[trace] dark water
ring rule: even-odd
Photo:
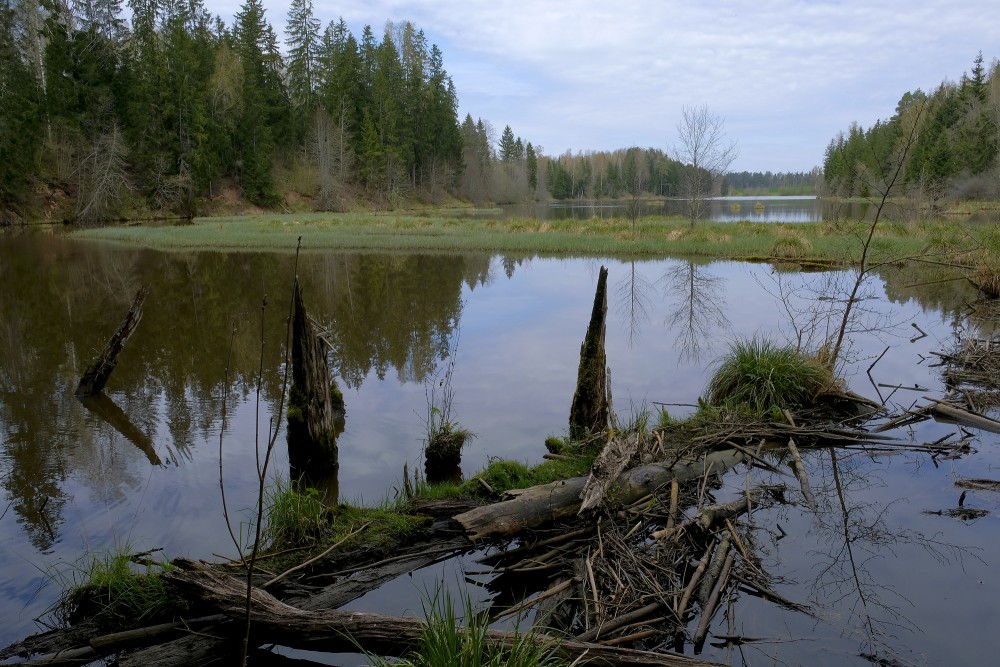
[[[706,201],[703,219],[719,222],[737,222],[741,221],[794,223],[799,222],[819,222],[838,219],[865,219],[872,214],[873,206],[866,202],[837,202],[810,196],[761,196],[757,197],[716,197]],[[544,219],[564,219],[585,220],[597,218],[627,217],[633,205],[624,201],[597,200],[593,201],[568,201],[549,204],[519,204],[503,206],[498,212],[482,214],[501,218],[526,216]],[[679,199],[640,202],[638,206],[641,215],[688,216],[687,201]]]
[[[0,529],[0,641],[7,643],[35,630],[34,622],[59,594],[52,578],[71,579],[80,556],[120,545],[200,558],[235,554],[222,517],[219,488],[219,447],[224,393],[230,415],[221,446],[226,491],[237,528],[246,531],[253,501],[255,424],[265,434],[280,386],[281,344],[294,258],[290,254],[163,253],[36,235],[0,238],[0,482],[4,491]],[[625,413],[653,402],[691,404],[703,390],[712,362],[737,335],[794,336],[796,329],[774,295],[786,293],[795,313],[814,301],[809,290],[851,275],[783,273],[767,265],[720,262],[527,259],[480,255],[355,255],[305,252],[299,263],[306,303],[334,345],[334,367],[347,401],[346,430],[341,438],[341,494],[346,501],[375,503],[394,494],[405,461],[419,466],[427,389],[454,359],[455,416],[478,435],[462,465],[472,473],[496,455],[537,463],[548,435],[564,435],[582,337],[600,264],[610,268],[608,347],[616,408]],[[707,647],[706,656],[735,664],[868,664],[858,653],[892,655],[906,664],[989,664],[1000,588],[991,574],[1000,540],[995,514],[970,523],[922,513],[957,506],[953,477],[1000,477],[1000,437],[984,434],[973,439],[974,453],[956,460],[933,462],[924,455],[809,452],[806,460],[822,506],[819,516],[792,506],[755,515],[766,568],[784,579],[776,588],[788,598],[816,605],[818,621],[743,595],[735,606],[734,631],[767,640],[732,653]],[[922,277],[901,272],[874,279],[865,332],[854,333],[846,376],[853,390],[876,398],[865,369],[889,346],[872,372],[877,382],[924,386],[927,392],[896,391],[890,402],[906,406],[923,394],[940,395],[942,384],[930,352],[947,349],[961,326],[990,330],[994,323],[965,319],[966,303],[975,298],[961,281],[908,289]],[[72,395],[82,369],[118,324],[140,284],[151,287],[143,318],[106,390],[112,405],[88,409]],[[423,585],[463,580],[455,562],[400,581],[353,604],[354,608],[393,613],[419,610]],[[254,380],[260,352],[261,303],[264,297],[265,376],[257,419]],[[956,427],[929,422],[912,431],[916,442],[934,441]],[[965,505],[998,512],[1000,495],[972,491]],[[722,494],[740,492],[747,480],[742,472],[730,477]],[[275,471],[287,475],[287,456],[279,447]],[[930,335],[911,344],[911,321]],[[727,634],[726,621],[716,620],[712,632]]]

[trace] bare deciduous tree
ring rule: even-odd
[[[315,205],[318,210],[333,210],[336,206],[338,186],[344,182],[352,161],[352,156],[349,145],[346,113],[341,113],[340,119],[334,120],[325,109],[318,109],[315,113],[306,148],[312,164],[316,168],[320,186]]]
[[[717,181],[722,177],[739,154],[737,143],[726,138],[724,128],[725,122],[722,117],[711,112],[706,105],[696,107],[684,107],[677,128],[679,144],[674,151],[676,159],[685,165],[681,183],[682,196],[687,199],[691,227],[704,212],[705,199],[710,196]]]
[[[124,137],[116,122],[105,131],[95,136],[89,152],[82,157],[78,173],[79,185],[76,219],[85,224],[107,219],[121,201],[123,195],[129,188],[126,172],[126,149]]]

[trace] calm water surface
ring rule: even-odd
[[[38,235],[0,237],[0,480],[4,490],[0,537],[0,640],[5,644],[37,629],[34,622],[59,594],[51,576],[71,577],[80,555],[120,545],[200,558],[234,554],[220,509],[219,460],[223,394],[228,396],[229,419],[221,444],[227,497],[244,532],[253,500],[255,424],[265,433],[280,385],[281,343],[294,257],[282,253],[161,253]],[[803,274],[743,263],[520,258],[480,255],[360,255],[304,253],[300,265],[306,302],[334,345],[334,368],[347,403],[346,431],[341,437],[341,497],[352,502],[375,502],[394,493],[405,463],[420,466],[427,388],[454,362],[455,416],[477,434],[462,467],[472,473],[497,455],[537,463],[547,436],[564,434],[582,340],[600,264],[610,268],[608,350],[616,408],[622,413],[655,402],[690,405],[702,391],[714,360],[735,336],[794,336],[794,328],[775,295],[788,293],[795,313],[814,301],[808,290],[849,274]],[[816,605],[818,621],[742,595],[729,628],[720,613],[712,630],[767,639],[733,652],[707,647],[705,656],[735,664],[870,664],[858,654],[892,655],[906,664],[985,664],[994,649],[990,628],[997,626],[1000,587],[992,576],[1000,534],[994,514],[971,523],[922,513],[957,506],[954,477],[1000,477],[1000,439],[977,434],[971,456],[933,463],[925,456],[811,452],[806,456],[814,486],[827,491],[839,483],[845,494],[822,493],[819,516],[788,506],[755,515],[765,564],[786,597]],[[988,334],[995,323],[965,320],[966,303],[975,298],[960,282],[912,289],[921,276],[901,273],[875,278],[870,302],[877,332],[855,333],[846,375],[853,390],[876,398],[865,369],[888,347],[872,373],[878,383],[922,385],[927,392],[897,391],[889,401],[906,407],[923,394],[941,394],[940,370],[929,367],[930,352],[949,348],[959,327],[978,327]],[[72,395],[81,371],[114,330],[140,284],[151,286],[143,318],[107,388],[110,405],[86,407]],[[392,613],[419,612],[423,584],[462,581],[461,567],[454,562],[399,581],[352,604],[353,608]],[[258,419],[253,384],[260,349],[261,303],[264,297],[265,377]],[[957,429],[929,422],[912,432],[917,442],[932,441]],[[998,495],[971,491],[965,505],[998,511]],[[733,473],[720,496],[739,493],[747,478]],[[287,476],[287,457],[280,447],[275,470]],[[911,344],[913,322],[930,335]],[[670,405],[671,414],[691,409]]]

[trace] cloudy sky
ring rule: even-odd
[[[457,87],[461,113],[489,121],[499,131],[506,125],[548,154],[642,146],[671,150],[677,143],[677,125],[683,106],[705,105],[726,120],[727,135],[739,142],[740,154],[732,170],[806,171],[820,164],[828,141],[855,120],[865,126],[891,116],[902,93],[918,88],[931,91],[944,80],[958,81],[981,50],[987,65],[1000,55],[1000,3],[996,0],[685,0],[314,0],[315,15],[325,24],[342,16],[357,38],[367,23],[380,35],[386,21],[410,20],[443,50],[445,66]],[[269,21],[283,38],[289,0],[263,0]],[[241,0],[205,0],[209,9],[230,24]]]

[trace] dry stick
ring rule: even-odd
[[[727,555],[719,577],[714,587],[701,616],[700,622],[693,639],[694,645],[699,645],[704,639],[711,618],[714,614],[721,592],[724,588],[729,578],[730,571],[734,561],[734,554],[730,551]]]
[[[616,638],[599,642],[600,643],[607,646],[614,646],[632,642],[652,636],[658,635],[659,631],[651,629]]]
[[[579,582],[574,577],[558,583],[534,597],[528,600],[523,601],[517,605],[511,607],[494,617],[493,621],[499,620],[508,616],[519,614],[529,608],[541,602],[566,590]]]
[[[303,569],[315,562],[321,559],[355,535],[359,533],[369,526],[371,522],[367,522],[359,528],[351,532],[318,555],[296,566],[291,568],[267,581],[260,588],[266,588],[283,579],[292,573]]]
[[[736,530],[735,526],[729,518],[725,518],[725,523],[733,540],[737,547],[745,563],[749,566],[755,569],[759,569],[754,561],[751,557],[747,548],[744,542]]]
[[[709,544],[697,567],[683,593],[679,607],[675,610],[679,623],[683,624],[683,616],[695,588],[708,565],[715,546],[714,540]]]
[[[594,529],[591,527],[587,527],[567,532],[537,541],[529,545],[525,545],[514,549],[480,558],[475,562],[486,563],[503,559],[526,552],[532,551],[542,547],[549,546],[572,540],[589,535]]]
[[[592,556],[589,552],[585,562],[586,564],[586,569],[588,574],[593,597],[595,617],[599,619],[603,616],[602,611],[599,594],[592,564]]]
[[[620,628],[659,610],[665,606],[662,602],[657,601],[636,610],[609,620],[601,626],[597,626],[575,637],[575,640],[587,642],[594,640],[602,633],[608,633],[618,628]]]
[[[730,538],[727,531],[724,531],[722,539],[709,567],[707,576],[703,579],[698,592],[698,598],[704,609],[715,585],[720,577],[726,556],[729,554],[730,544]]]
[[[804,497],[808,505],[813,512],[818,512],[818,506],[815,497],[812,492],[804,465],[798,449],[792,437],[788,439],[787,446],[792,458],[793,468],[799,482]]]
[[[671,481],[671,486],[670,505],[667,526],[666,524],[666,529],[672,529],[675,523],[678,510],[679,498],[679,482],[675,479]]]

